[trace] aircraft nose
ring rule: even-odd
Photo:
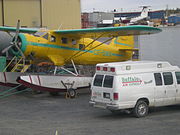
[[[17,39],[16,41],[14,37],[11,43],[13,46],[11,49],[11,51],[13,54],[13,55],[17,56],[21,56],[23,52],[24,54],[26,47],[27,44],[26,41],[27,43],[26,38],[24,34],[19,34],[17,38]]]
[[[22,43],[22,41],[20,37],[18,35],[16,42],[14,37],[11,44],[13,45],[12,49],[16,52],[20,51],[18,50],[20,49],[21,49]],[[18,48],[19,48],[19,49],[18,49]]]

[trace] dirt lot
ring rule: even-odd
[[[103,110],[90,107],[89,106],[88,102],[90,98],[90,94],[85,92],[78,95],[77,99],[65,99],[63,95],[56,97],[50,97],[47,93],[35,95],[33,95],[29,92],[21,94],[12,96],[0,100],[0,135],[55,135],[55,131],[57,130],[59,135],[119,135],[168,135],[170,134],[175,135],[179,135],[180,131],[180,106],[176,106],[157,108],[152,111],[147,117],[138,119],[128,114],[119,113],[113,114],[107,110]]]

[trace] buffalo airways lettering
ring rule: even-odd
[[[139,78],[137,77],[125,77],[127,78],[122,77],[122,82],[123,86],[132,86],[141,85],[143,81]]]

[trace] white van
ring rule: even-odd
[[[108,109],[112,111],[121,110],[132,110],[136,117],[143,117],[147,115],[149,107],[164,106],[169,105],[180,104],[180,70],[177,66],[173,66],[167,62],[155,61],[157,62],[147,61],[132,61],[130,62],[123,62],[111,63],[97,64],[96,69],[96,73],[94,76],[91,87],[91,99],[89,103],[94,107],[104,108]]]

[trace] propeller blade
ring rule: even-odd
[[[20,20],[18,20],[16,29],[16,33],[14,37],[14,42],[17,42],[18,37],[19,33],[20,25]]]
[[[3,49],[1,53],[3,54],[9,50],[13,45],[11,45]]]
[[[18,37],[20,29],[20,20],[18,20],[17,24],[16,31],[13,42],[10,43],[15,46],[21,54],[22,57],[25,58],[25,55],[24,54],[19,47],[17,41],[18,43]]]
[[[17,42],[14,42],[15,47],[16,47],[21,54],[22,57],[25,58],[25,55],[24,54],[17,44]]]

